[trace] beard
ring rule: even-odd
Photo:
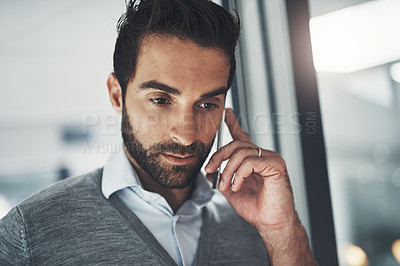
[[[152,144],[147,150],[144,146],[136,137],[132,128],[128,114],[126,111],[125,106],[123,106],[122,121],[121,128],[124,144],[127,150],[130,155],[142,169],[149,176],[162,187],[170,189],[181,189],[192,185],[195,179],[210,151],[214,140],[210,144],[206,144],[199,141],[195,141],[190,145],[186,146],[174,142],[160,143]],[[171,165],[166,163],[161,157],[161,153],[166,153],[184,155],[193,155],[197,158],[192,162],[186,165]]]

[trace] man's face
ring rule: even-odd
[[[195,178],[210,150],[224,110],[226,87],[229,74],[229,59],[221,50],[201,47],[191,41],[166,36],[152,35],[143,42],[141,51],[138,58],[135,75],[127,87],[123,109],[122,124],[122,133],[125,146],[131,157],[135,160],[134,165],[140,168],[161,186],[168,188],[183,188],[189,186]]]

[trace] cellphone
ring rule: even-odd
[[[225,108],[222,115],[222,119],[219,128],[217,132],[217,150],[218,150],[222,147],[223,127],[225,120]],[[220,177],[221,173],[220,174],[221,168],[221,164],[213,174],[212,172],[212,177],[213,181],[212,188],[215,189],[218,187],[220,181]]]

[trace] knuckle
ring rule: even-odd
[[[279,154],[278,155],[278,161],[282,166],[286,166],[286,163],[283,157]]]
[[[237,148],[236,150],[236,154],[243,157],[244,156],[248,153],[248,148]]]
[[[235,145],[234,141],[232,141],[226,145],[225,146],[221,148],[221,152],[225,155],[230,154],[232,149],[234,149]]]
[[[222,174],[222,176],[226,176],[230,174],[233,174],[233,171],[231,166],[230,165],[226,165],[226,166],[223,171]]]
[[[244,157],[243,164],[243,165],[248,166],[246,165],[252,164],[253,159],[250,157],[246,157],[245,159]]]
[[[280,154],[276,154],[275,160],[281,171],[283,173],[287,171],[286,163],[284,159]]]
[[[273,151],[271,151],[270,158],[277,162],[277,163],[282,164],[282,163],[284,164],[285,162],[281,154]]]

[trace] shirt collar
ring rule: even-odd
[[[122,145],[121,145],[117,152],[112,154],[104,166],[103,170],[102,185],[102,191],[104,196],[108,199],[110,195],[117,191],[127,187],[137,186],[141,187],[140,181],[135,171],[126,155]]]
[[[106,163],[103,170],[102,187],[102,194],[108,199],[113,193],[125,188],[129,187],[137,193],[141,195],[150,193],[153,194],[152,192],[146,191],[143,189],[136,172],[126,155],[122,145],[121,145],[117,152],[112,154]],[[205,178],[205,173],[201,171],[196,177],[191,198],[188,200],[193,207],[200,208],[207,204],[211,199],[214,193],[209,182]],[[154,200],[156,200],[160,197],[150,197]],[[185,214],[190,214],[186,211],[184,211]],[[183,208],[184,210],[188,208]]]

